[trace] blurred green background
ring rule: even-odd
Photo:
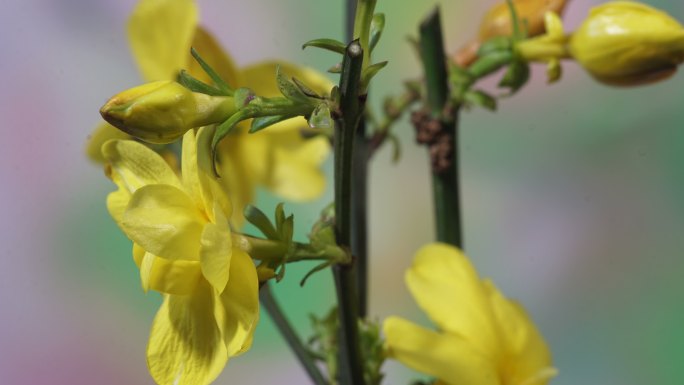
[[[684,78],[680,75],[660,84],[623,90],[599,85],[573,63],[566,63],[563,81],[548,87],[542,67],[535,69],[531,83],[513,98],[501,101],[497,114],[476,110],[463,113],[461,128],[465,249],[483,276],[491,277],[508,296],[522,301],[550,344],[560,375],[552,383],[558,385],[684,384],[684,261],[681,257],[684,241]],[[143,294],[129,244],[108,215],[103,202],[113,186],[83,154],[85,140],[99,119],[98,109],[110,95],[141,82],[125,38],[124,24],[135,0],[27,0],[2,3],[0,15],[1,88],[0,199],[3,214],[0,248],[0,384],[153,384],[145,368],[145,347],[150,324],[161,298],[155,293]],[[405,120],[395,128],[402,140],[403,158],[393,165],[388,147],[377,156],[371,168],[371,316],[378,321],[393,313],[429,325],[404,287],[403,274],[416,250],[434,237],[425,149],[414,146],[412,130]],[[318,37],[342,38],[342,1],[199,0],[202,22],[223,44],[240,66],[268,58],[280,58],[321,69],[329,68],[337,59],[332,53],[300,49],[302,42]],[[402,79],[420,76],[419,65],[405,37],[416,34],[417,24],[436,2],[378,1],[378,8],[387,17],[387,28],[374,58],[391,62],[372,85],[371,102],[376,111],[385,95],[400,92]],[[252,350],[230,361],[216,384],[305,384],[307,380],[267,317],[264,313]],[[297,283],[310,266],[296,266],[275,289],[301,335],[309,334],[308,313],[324,314],[334,303],[330,272],[318,273],[301,289]],[[442,1],[446,43],[452,52],[472,36],[489,1]],[[331,189],[313,204],[287,204],[296,215],[297,236],[303,239],[320,209],[331,200]],[[572,0],[565,17],[567,30],[573,30],[596,1]],[[420,375],[391,362],[385,365],[389,384],[404,384]],[[649,3],[684,21],[684,6],[680,0],[653,0]],[[261,191],[257,205],[270,213],[278,200]]]

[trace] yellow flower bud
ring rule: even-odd
[[[505,1],[501,1],[489,9],[483,18],[480,24],[478,36],[459,50],[454,57],[454,61],[462,67],[467,67],[477,59],[477,52],[481,44],[489,39],[499,36],[511,36],[513,31],[511,14],[508,5]],[[548,12],[553,12],[560,15],[564,10],[567,0],[514,0],[513,3],[517,13],[519,22],[519,28],[526,31],[528,37],[532,37],[540,35],[546,31],[544,20],[544,15]]]
[[[679,22],[664,12],[640,3],[616,1],[598,6],[592,9],[589,16],[575,33],[570,38],[569,46],[572,56],[596,79],[606,84],[627,86],[648,83],[667,78],[675,72],[678,65],[684,61],[684,29]]]
[[[100,110],[102,117],[112,125],[133,136],[152,143],[169,143],[179,138],[190,129],[223,121],[232,115],[236,110],[232,97],[220,96],[212,96],[191,91],[183,86],[173,81],[157,81],[132,88],[118,94],[110,99]]]

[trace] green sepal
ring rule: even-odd
[[[515,60],[510,63],[504,76],[498,84],[499,87],[506,87],[510,89],[510,93],[513,94],[529,81],[530,71],[529,64],[522,60]]]
[[[513,53],[508,51],[496,51],[480,58],[473,63],[468,69],[470,76],[475,79],[481,78],[495,72],[506,65],[510,63],[514,60]]]
[[[228,96],[232,96],[233,90],[213,69],[209,64],[204,61],[196,50],[192,46],[191,50],[191,54],[195,60],[199,63],[202,68],[212,80],[215,84],[217,88],[223,92]]]
[[[317,265],[305,274],[305,275],[300,281],[300,286],[303,287],[308,279],[314,274],[325,269],[326,268],[332,266],[332,262],[327,261],[321,263]]]
[[[311,40],[303,44],[302,49],[304,49],[309,46],[323,49],[327,50],[341,54],[344,54],[346,49],[346,45],[338,40],[327,38],[322,38]]]
[[[333,128],[334,124],[328,104],[325,102],[321,102],[323,103],[318,104],[312,113],[308,121],[310,127],[318,129],[329,129]]]
[[[381,69],[385,67],[389,63],[386,61],[382,61],[384,62],[379,62],[371,65],[362,70],[360,82],[362,89],[366,89],[371,80]]]
[[[253,225],[258,229],[269,239],[276,240],[280,238],[275,228],[271,222],[268,218],[265,213],[256,207],[248,204],[244,210],[244,215],[247,221]]]
[[[214,96],[230,96],[218,89],[199,80],[195,78],[186,71],[181,69],[176,79],[177,82],[192,91],[209,95]]]
[[[511,38],[507,36],[498,36],[491,38],[482,43],[477,52],[478,57],[483,57],[494,52],[505,51],[512,51],[513,45]]]
[[[284,202],[279,202],[275,209],[275,220],[276,228],[279,234],[283,233],[282,232],[282,227],[285,220],[284,206]]]
[[[295,83],[288,79],[283,75],[281,71],[280,66],[277,66],[276,71],[276,77],[277,85],[282,95],[288,99],[294,102],[302,103],[307,104],[311,104],[311,102],[307,96],[299,89]]]
[[[371,22],[370,29],[370,37],[369,44],[371,52],[375,47],[379,41],[384,29],[385,25],[385,15],[382,13],[376,13],[373,17]]]
[[[281,240],[287,243],[291,243],[293,238],[294,232],[294,215],[290,214],[292,215],[287,216],[283,222],[280,230]]]
[[[321,96],[315,91],[306,85],[301,81],[298,79],[294,77],[291,78],[294,83],[304,95],[311,98],[322,99],[324,98]]]
[[[238,111],[225,121],[218,126],[216,130],[212,139],[211,148],[212,168],[214,173],[216,177],[220,176],[217,169],[216,165],[217,161],[217,153],[216,149],[221,140],[230,133],[235,126],[241,121],[245,119],[249,118],[248,111],[242,110]]]
[[[274,124],[278,123],[285,120],[290,119],[295,116],[285,115],[276,115],[272,116],[268,116],[253,118],[249,131],[250,134],[255,133]]]
[[[248,105],[256,96],[256,95],[250,88],[242,87],[234,91],[234,101],[236,109],[240,109]]]
[[[515,40],[523,40],[526,35],[526,31],[520,29],[520,22],[518,17],[517,10],[512,0],[506,0],[509,11],[511,16],[512,28],[513,28],[512,33],[512,38]]]
[[[466,105],[474,105],[482,107],[491,111],[495,111],[497,107],[497,102],[495,98],[488,94],[482,91],[478,90],[469,90],[464,93],[462,101],[466,103]]]

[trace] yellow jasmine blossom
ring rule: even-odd
[[[506,1],[500,1],[489,9],[483,18],[480,24],[478,36],[463,47],[455,54],[454,60],[459,66],[466,67],[477,59],[477,51],[482,43],[494,37],[501,36],[508,36],[512,35],[513,29],[512,20],[509,7]],[[514,0],[513,4],[516,10],[519,21],[519,28],[526,31],[528,37],[534,37],[542,34],[547,31],[544,21],[545,13],[550,12],[562,15],[568,0]]]
[[[423,247],[416,255],[413,266],[407,271],[406,282],[417,303],[440,328],[438,332],[429,330],[397,317],[391,317],[386,320],[383,327],[389,356],[419,371],[436,377],[440,385],[545,385],[558,372],[552,366],[550,352],[542,337],[522,307],[517,303],[504,297],[489,280],[481,280],[468,259],[457,249],[449,245],[436,243]]]
[[[259,316],[257,271],[250,257],[232,244],[230,227],[227,222],[233,208],[221,188],[206,170],[210,170],[209,147],[213,132],[208,128],[201,128],[196,137],[193,130],[188,131],[183,138],[181,177],[156,153],[142,144],[131,140],[110,140],[102,146],[103,155],[108,163],[108,175],[118,185],[118,190],[109,194],[107,201],[108,210],[118,225],[134,243],[133,256],[139,268],[143,289],[159,291],[165,299],[153,322],[147,349],[148,368],[155,381],[161,385],[196,385],[209,384],[220,374],[228,359],[249,349]]]
[[[156,81],[129,89],[114,96],[101,108],[100,112],[104,119],[121,130],[148,142],[162,144],[174,141],[182,136],[190,129],[223,121],[230,117],[236,110],[233,98],[224,96],[212,96],[191,91],[177,82],[171,81]]]
[[[637,2],[613,1],[594,7],[587,18],[571,38],[569,44],[572,55],[593,77],[602,82],[613,85],[636,85],[660,80],[671,76],[684,60],[684,29],[680,23],[665,12]]]
[[[192,76],[206,82],[212,82],[188,52],[192,45],[229,85],[236,87],[249,87],[261,96],[279,96],[275,78],[276,66],[280,65],[283,73],[297,78],[319,93],[328,93],[333,85],[329,80],[315,71],[286,63],[271,61],[258,63],[241,68],[237,68],[230,57],[221,48],[214,38],[202,27],[198,25],[198,9],[193,0],[141,0],[134,10],[128,24],[128,35],[134,56],[144,79],[149,82],[161,80],[173,80],[180,69],[186,69]],[[232,219],[240,221],[243,206],[252,201],[256,187],[260,185],[287,199],[294,200],[309,200],[320,196],[325,188],[325,179],[320,167],[330,151],[329,140],[320,136],[308,139],[302,137],[300,130],[308,127],[305,120],[300,117],[282,122],[258,133],[247,135],[244,126],[240,126],[222,142],[219,150],[221,182],[229,192],[234,207]],[[109,138],[121,137],[122,133],[111,125],[103,124],[91,136],[87,152],[96,160],[101,144]]]

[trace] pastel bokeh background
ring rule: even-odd
[[[680,75],[666,82],[631,90],[600,86],[573,63],[567,63],[561,83],[547,87],[542,68],[536,68],[532,82],[517,97],[502,101],[497,114],[476,110],[462,114],[462,159],[466,249],[482,275],[492,277],[507,295],[523,301],[550,344],[560,375],[552,385],[684,384],[684,237],[684,77]],[[0,235],[0,385],[153,384],[145,368],[145,347],[150,323],[160,301],[158,294],[143,294],[128,243],[107,214],[103,200],[113,186],[100,169],[87,161],[82,150],[87,136],[98,121],[98,108],[110,96],[141,81],[127,47],[124,25],[135,0],[26,0],[2,2],[0,17],[0,114],[3,139],[0,143],[0,199],[3,214]],[[371,306],[374,319],[396,314],[427,324],[403,285],[403,273],[417,248],[433,239],[426,153],[413,145],[411,128],[405,121],[397,127],[404,150],[401,162],[393,165],[387,148],[376,158],[371,171]],[[334,64],[335,55],[314,50],[300,51],[301,43],[313,37],[342,37],[342,1],[199,0],[202,20],[241,65],[268,58],[282,58],[322,69]],[[379,1],[378,10],[387,13],[387,30],[374,58],[391,62],[373,85],[371,98],[377,108],[384,95],[400,91],[402,78],[420,76],[418,63],[405,39],[435,2]],[[305,384],[307,379],[264,313],[252,351],[231,361],[216,384]],[[302,336],[309,332],[308,312],[327,312],[334,299],[329,272],[317,273],[302,290],[297,283],[310,265],[289,269],[277,293]],[[471,36],[490,1],[442,1],[447,45],[453,50]],[[298,237],[304,237],[319,210],[332,198],[330,188],[326,196],[310,205],[287,205],[296,213]],[[567,28],[572,30],[597,1],[571,0],[565,19]],[[393,363],[386,364],[390,384],[404,384],[420,375]],[[646,1],[684,21],[684,6],[680,0]],[[269,213],[278,201],[262,191],[258,205]]]

